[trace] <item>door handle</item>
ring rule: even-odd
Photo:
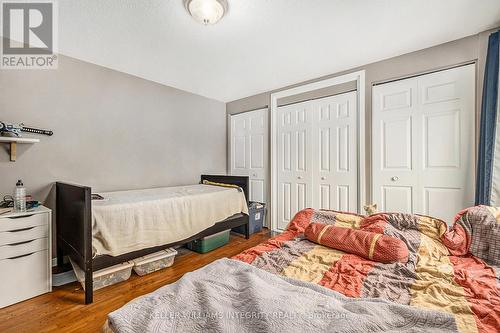
[[[395,176],[393,176],[392,178],[391,176],[391,181],[395,181],[394,182],[399,180],[399,177]]]

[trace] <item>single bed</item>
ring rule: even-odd
[[[383,213],[367,216],[334,211],[305,209],[296,215],[285,232],[232,258],[232,262],[215,262],[196,272],[187,274],[177,282],[135,300],[110,314],[104,328],[116,333],[169,331],[171,327],[194,327],[193,331],[213,330],[226,331],[236,327],[241,331],[250,331],[264,327],[269,331],[294,330],[293,326],[305,331],[329,332],[386,331],[401,332],[499,332],[500,325],[500,208],[480,206],[461,211],[457,216],[453,228],[449,229],[443,221],[427,216],[393,213]],[[389,236],[402,241],[407,247],[407,261],[388,263],[377,262],[315,243],[304,238],[306,228],[315,223]],[[225,315],[236,312],[251,314],[257,310],[265,312],[249,319]],[[193,296],[193,301],[186,305],[180,300]],[[223,283],[216,278],[222,273],[227,277]],[[268,317],[277,311],[280,315],[277,320]],[[220,301],[210,304],[211,297]],[[245,268],[244,263],[255,269]]]
[[[197,239],[240,226],[245,226],[246,239],[249,237],[248,214],[248,177],[230,176],[202,175],[200,184],[174,187],[100,193],[104,200],[91,200],[91,187],[76,185],[56,182],[57,250],[58,263],[62,265],[65,254],[85,272],[85,304],[93,303],[92,276],[93,272],[108,267],[171,247],[181,245]]]

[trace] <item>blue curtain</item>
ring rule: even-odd
[[[499,68],[499,39],[500,31],[490,35],[489,39],[484,81],[480,125],[480,136],[477,171],[476,182],[476,205],[482,204],[486,205],[490,205],[494,156],[497,111]]]

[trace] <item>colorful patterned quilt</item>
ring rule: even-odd
[[[464,211],[459,214],[454,228],[449,231],[443,221],[425,216],[394,213],[382,213],[365,217],[353,214],[321,210],[305,209],[296,215],[285,232],[232,258],[246,262],[272,273],[318,284],[351,297],[376,297],[421,308],[443,311],[453,314],[460,332],[500,332],[500,266],[487,258],[492,252],[481,248],[488,256],[478,257],[473,255],[482,242],[480,234],[486,230],[484,225],[500,226],[500,211],[480,209],[483,218],[473,218]],[[380,233],[404,240],[409,250],[409,259],[407,263],[395,263],[387,264],[376,262],[310,242],[303,237],[304,230],[311,223],[322,223]],[[483,241],[489,243],[493,237],[489,232]],[[455,246],[451,251],[445,244]]]

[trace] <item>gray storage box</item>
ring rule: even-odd
[[[165,268],[169,267],[173,265],[175,256],[177,255],[177,250],[169,248],[165,250],[161,251],[142,257],[132,260],[134,265],[133,269],[139,276],[143,276]]]
[[[124,263],[120,264],[94,272],[93,273],[93,290],[97,290],[114,284],[128,280],[130,278],[133,265],[133,263],[129,262]],[[85,290],[85,274],[83,270],[75,263],[70,259],[70,261],[78,281],[82,284],[83,289]]]
[[[256,233],[262,230],[265,219],[266,212],[266,208],[264,203],[254,202],[250,202],[249,207],[249,228],[250,234]],[[245,226],[240,226],[233,229],[233,231],[241,234],[245,234]]]

